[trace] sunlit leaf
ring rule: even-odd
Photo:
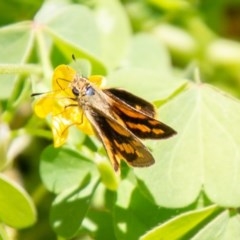
[[[149,2],[157,7],[159,7],[161,9],[173,10],[174,11],[182,9],[189,8],[190,6],[190,1],[184,0],[178,0],[170,1],[164,0],[160,1],[154,0],[149,0]]]
[[[123,88],[150,101],[154,101],[167,98],[180,88],[182,88],[186,81],[182,79],[177,78],[172,75],[170,61],[170,57],[165,47],[156,41],[154,38],[147,34],[140,34],[133,37],[129,50],[125,58],[123,67],[112,72],[107,76],[108,82],[108,86],[118,87]]]
[[[54,148],[51,146],[46,148],[41,157],[40,173],[43,181],[45,185],[49,190],[54,192],[59,193],[72,187],[77,186],[82,183],[82,182],[89,174],[98,176],[97,170],[93,162],[92,162],[81,154],[69,149],[64,149]]]
[[[53,227],[58,234],[59,235],[68,238],[75,236],[79,230],[81,226],[83,220],[85,216],[90,205],[91,198],[94,193],[98,179],[95,175],[92,179],[88,173],[85,177],[79,187],[74,189],[68,187],[65,191],[58,195],[53,204],[50,215],[50,220]]]
[[[64,4],[60,7],[56,7],[56,4],[46,3],[41,10],[41,14],[37,15],[36,21],[47,26],[44,30],[44,32],[51,36],[52,40],[66,57],[68,59],[70,59],[73,53],[77,58],[86,58],[92,63],[92,67],[93,73],[103,74],[107,72],[103,63],[100,59],[100,37],[96,25],[94,21],[94,16],[91,10],[82,5],[73,4],[71,5],[64,5]],[[54,11],[53,14],[48,15],[50,11]]]
[[[226,239],[237,240],[239,237],[239,225],[239,217],[237,213],[231,213],[231,210],[223,210],[216,206],[211,206],[206,208],[198,210],[187,212],[176,217],[168,221],[161,225],[154,228],[145,234],[139,239],[144,240],[156,240],[161,239],[166,240],[170,239],[174,240],[183,239],[204,240],[213,239],[219,239],[228,240]]]
[[[96,21],[96,23],[99,30],[100,35],[101,47],[101,55],[105,63],[112,69],[118,66],[120,62],[123,58],[127,50],[130,39],[131,34],[131,30],[129,21],[123,7],[118,0],[97,0],[95,6],[94,10]]]
[[[173,211],[169,210],[168,214],[165,209],[162,209],[155,205],[143,196],[140,191],[136,188],[136,184],[126,179],[121,181],[117,194],[117,200],[115,204],[114,211],[114,215],[115,230],[117,239],[139,239],[139,237],[154,226],[158,225],[164,219],[168,218],[173,215]]]
[[[180,239],[186,234],[196,227],[197,225],[205,220],[216,211],[218,210],[218,207],[214,206],[212,206],[205,209],[197,210],[185,213],[176,217],[165,223],[153,229],[140,238],[142,240],[159,240],[157,239],[168,240],[168,239],[175,240]]]
[[[149,70],[155,71],[161,76],[171,75],[171,67],[170,56],[165,46],[159,42],[149,34],[143,33],[133,36],[124,62],[124,66]]]
[[[108,85],[120,88],[124,88],[124,89],[133,93],[136,95],[148,100],[149,101],[156,101],[167,98],[175,92],[182,88],[186,83],[186,81],[182,79],[181,80],[169,75],[164,72],[160,73],[144,69],[136,68],[130,69],[124,69],[118,70],[112,73],[108,77]]]
[[[231,210],[225,209],[227,210],[223,211],[213,219],[206,221],[206,224],[205,224],[193,234],[191,235],[194,237],[190,238],[194,240],[198,240],[219,239],[227,240],[229,239],[234,240],[238,240],[238,239],[240,235],[240,223],[239,214],[235,212],[235,213],[231,212]]]
[[[149,168],[145,169],[136,169],[136,173],[140,180],[141,185],[145,185],[153,196],[157,204],[168,207],[181,207],[186,206],[195,200],[203,187],[207,195],[213,202],[223,206],[227,206],[236,207],[240,205],[240,190],[237,184],[240,180],[240,129],[238,125],[240,121],[240,104],[237,100],[223,94],[215,89],[203,84],[196,84],[164,106],[160,110],[159,119],[167,123],[177,130],[178,134],[169,140],[161,141],[152,141],[150,145],[155,157],[156,164]]]
[[[25,63],[26,60],[29,54],[29,50],[33,44],[33,38],[31,32],[31,22],[21,22],[23,23],[14,24],[0,29],[0,63],[17,63],[15,64]],[[14,84],[17,77],[13,75],[5,74],[1,74],[0,77],[1,86],[0,91],[0,98],[5,99],[10,97],[10,95],[14,88]]]
[[[36,219],[36,212],[32,201],[27,193],[19,186],[8,179],[2,175],[0,175],[0,216],[1,221],[8,225],[9,225],[16,228],[24,228],[29,226],[35,223]]]
[[[6,227],[2,224],[0,224],[0,239],[3,240],[10,240],[10,239],[7,235]]]

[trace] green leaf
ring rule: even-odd
[[[78,234],[79,238],[84,238],[83,235],[87,235],[91,238],[97,240],[116,240],[114,228],[113,213],[113,208],[116,202],[116,191],[110,191],[106,189],[104,185],[100,183],[97,187],[94,193],[93,197],[91,201],[91,206],[88,211],[86,216],[82,224],[82,227]]]
[[[57,234],[66,238],[70,238],[76,235],[80,228],[83,220],[85,218],[88,209],[91,202],[90,201],[95,191],[98,180],[98,177],[90,177],[89,173],[84,179],[82,183],[79,187],[73,189],[71,188],[64,191],[59,195],[57,197],[53,203],[50,214],[50,220],[51,224],[57,233]]]
[[[114,191],[116,191],[118,187],[120,179],[120,178],[116,173],[113,168],[111,163],[110,163],[108,158],[107,160],[105,156],[104,158],[100,156],[99,155],[96,161],[97,167],[99,171],[99,173],[101,177],[101,182],[105,185],[107,189]]]
[[[116,240],[116,238],[113,225],[112,211],[104,208],[105,209],[98,209],[90,208],[87,215],[86,221],[83,222],[85,232],[87,228],[87,230],[92,239],[99,240]]]
[[[205,222],[205,226],[201,226],[201,228],[194,232],[196,233],[192,235],[195,236],[190,239],[194,240],[199,240],[218,239],[228,240],[229,239],[234,240],[238,240],[240,235],[240,231],[239,214],[237,213],[233,214],[232,215],[231,210],[226,210],[220,213],[220,214],[210,221]]]
[[[179,239],[189,232],[200,223],[204,221],[206,219],[216,211],[218,210],[218,206],[211,206],[204,209],[191,211],[178,216],[163,224],[153,229],[140,238],[142,240],[159,240],[157,239],[165,240],[172,239],[170,240],[175,240]]]
[[[233,68],[234,67],[238,69],[240,62],[240,45],[238,42],[224,39],[218,39],[210,43],[206,52],[208,61],[209,61],[216,66]]]
[[[30,28],[31,26],[31,22],[23,22],[15,24],[0,28],[0,49],[1,53],[0,58],[0,63],[24,63],[29,53],[27,50],[31,47],[33,43],[33,39],[31,36]]]
[[[36,1],[31,1],[21,2],[23,1],[17,2],[11,2],[9,1],[0,3],[1,12],[2,14],[1,15],[0,24],[1,26],[6,25],[13,22],[17,22],[27,19],[31,19],[41,5],[42,4],[42,0],[38,0]]]
[[[24,98],[29,97],[29,94],[31,86],[30,80],[27,78],[18,78],[17,82],[16,80],[13,88],[11,96],[8,99],[8,103],[7,110],[10,111],[14,111],[16,107],[16,106],[20,105],[21,101],[23,101]]]
[[[148,2],[154,5],[160,9],[162,10],[163,9],[170,11],[175,11],[179,10],[188,9],[190,6],[190,1],[184,0],[178,0],[170,1],[164,0],[160,1],[156,0],[148,0]]]
[[[186,81],[177,79],[175,77],[168,75],[164,75],[164,73],[159,73],[155,71],[145,70],[147,69],[134,68],[126,69],[118,70],[110,74],[107,78],[108,82],[107,82],[109,86],[123,88],[128,91],[138,96],[150,101],[156,101],[160,99],[165,99],[183,87],[186,83]]]
[[[21,22],[23,23],[14,24],[6,27],[0,28],[0,53],[1,51],[0,59],[0,63],[15,63],[19,64],[21,63],[25,63],[29,54],[31,48],[33,44],[33,38],[30,31],[30,22]],[[1,85],[0,92],[0,99],[4,99],[9,98],[13,90],[15,81],[16,81],[16,76],[7,74],[0,74],[0,81]]]
[[[199,46],[198,43],[191,34],[183,29],[184,28],[177,27],[173,25],[162,23],[163,24],[158,24],[152,31],[152,32],[156,39],[157,39],[166,46],[167,46],[174,60],[181,65],[186,65],[194,59],[195,59],[197,55],[199,50]],[[207,33],[209,32],[207,32],[202,29],[201,30],[206,34],[206,38],[208,38]]]
[[[117,239],[132,239],[130,240],[138,239],[143,234],[154,226],[174,215],[174,211],[170,210],[167,211],[166,209],[160,208],[144,197],[136,186],[136,182],[130,182],[129,179],[124,179],[120,184],[117,194],[117,200],[114,209],[113,215],[114,219],[115,229]]]
[[[11,132],[10,128],[7,124],[1,123],[0,126],[0,171],[2,171],[6,165],[9,159],[8,160],[7,154],[9,147],[11,139]]]
[[[235,240],[239,239],[240,230],[239,217],[237,212],[231,214],[231,210],[224,210],[214,205],[203,209],[191,211],[187,212],[176,217],[153,229],[144,235],[139,239],[144,240],[149,240],[167,239],[175,240],[182,239],[203,240],[214,239],[218,239],[229,240],[227,239]]]
[[[74,54],[76,58],[86,58],[92,63],[93,73],[104,74],[106,73],[106,69],[100,59],[100,39],[96,24],[94,21],[94,16],[92,12],[87,8],[82,5],[68,5],[56,8],[53,15],[52,15],[46,19],[41,19],[46,15],[43,13],[45,10],[45,13],[49,11],[48,6],[51,10],[51,4],[47,3],[43,9],[41,14],[36,17],[37,20],[47,25],[43,31],[50,35],[54,42],[64,55],[69,59]]]
[[[226,213],[228,218],[228,222],[223,235],[224,236],[223,239],[226,240],[230,239],[233,240],[238,240],[240,235],[240,217],[238,212],[232,215],[230,212],[232,211],[230,210],[226,211]],[[216,227],[215,230],[219,229],[217,225]],[[218,226],[221,227],[223,226]],[[200,240],[200,238],[198,239]]]
[[[10,239],[7,235],[7,233],[4,225],[2,224],[0,224],[0,240],[10,240]]]
[[[118,67],[120,62],[124,56],[126,52],[130,39],[131,33],[130,24],[128,20],[127,15],[123,7],[118,0],[97,0],[94,9],[95,13],[96,23],[100,33],[101,49],[101,55],[104,61],[107,65],[111,69]]]
[[[184,85],[187,82],[172,75],[171,71],[172,72],[170,64],[170,58],[168,54],[166,49],[161,45],[153,38],[149,35],[145,34],[139,34],[133,38],[129,51],[124,61],[126,66],[118,70],[111,72],[107,77],[108,81],[108,85],[115,87],[125,88],[127,90],[139,96],[147,99],[153,101],[167,98]]]
[[[170,56],[165,46],[158,41],[149,34],[143,33],[136,35],[132,37],[132,39],[131,43],[129,47],[129,50],[124,63],[127,67],[131,67],[135,68],[146,69],[150,70],[155,71],[160,75],[171,75],[172,70],[171,67],[171,63]]]
[[[85,76],[87,77],[91,75],[92,68],[91,64],[88,60],[84,59],[75,59],[68,65],[70,66],[78,72],[78,74],[83,75],[81,76]]]
[[[10,226],[16,228],[24,228],[29,226],[35,223],[36,219],[36,212],[33,204],[30,198],[26,192],[21,188],[11,181],[4,176],[0,175],[0,216],[1,221]]]
[[[98,31],[96,25],[94,21],[94,16],[92,12],[86,7],[82,5],[75,4],[71,4],[63,7],[57,7],[52,15],[47,19],[41,19],[37,18],[37,20],[42,22],[47,25],[47,27],[53,30],[59,36],[72,44],[81,46],[85,50],[90,52],[95,55],[99,55],[100,53],[99,36]],[[45,9],[46,12],[46,9],[49,4],[47,2]]]
[[[207,85],[201,84],[195,84],[182,94],[180,94],[174,99],[163,106],[160,112],[160,119],[177,130],[178,134],[170,139],[162,141],[153,141],[149,144],[155,156],[156,164],[149,168],[145,169],[136,169],[135,171],[140,183],[144,190],[148,189],[148,193],[153,197],[157,204],[167,207],[183,207],[188,205],[195,200],[203,187],[208,198],[213,202],[223,206],[240,207],[240,189],[237,185],[240,180],[240,128],[238,127],[240,120],[240,103],[236,100],[226,95]]]
[[[55,148],[52,146],[48,146],[43,152],[41,158],[40,169],[40,173],[43,182],[48,189],[56,193],[66,190],[72,187],[77,186],[82,183],[88,174],[99,176],[97,169],[94,164],[94,163],[82,155],[75,151],[69,149],[59,148]]]

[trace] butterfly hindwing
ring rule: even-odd
[[[152,155],[144,144],[126,128],[120,124],[114,119],[106,115],[102,112],[96,109],[85,112],[88,118],[96,132],[96,133],[102,142],[112,162],[115,171],[119,170],[119,161],[122,159],[126,161],[130,165],[139,167],[148,166],[154,163],[154,160]]]

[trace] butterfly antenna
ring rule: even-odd
[[[76,63],[76,58],[74,54],[72,54],[72,58],[74,62],[75,61]]]
[[[33,97],[41,95],[46,94],[46,92],[42,93],[33,93],[32,92],[31,97]]]

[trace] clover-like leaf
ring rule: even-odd
[[[25,63],[29,55],[29,51],[33,45],[33,38],[31,32],[31,22],[21,22],[23,23],[14,24],[4,27],[0,29],[0,53],[1,51],[0,60],[0,64],[4,64],[8,63],[15,64],[19,64],[19,69],[21,64]],[[16,75],[7,73],[6,75],[4,70],[0,76],[1,85],[0,92],[0,99],[5,99],[9,98],[14,88],[16,79],[17,79]]]
[[[101,55],[104,61],[111,70],[119,66],[120,61],[122,60],[127,50],[130,39],[131,34],[131,30],[130,23],[125,12],[123,7],[118,0],[100,0],[95,2],[95,6],[94,11],[96,20],[96,24],[98,28],[100,37],[101,49]]]
[[[166,210],[155,205],[145,197],[142,195],[138,188],[136,188],[136,183],[129,181],[129,179],[125,179],[120,183],[119,188],[117,194],[117,200],[115,206],[113,210],[113,214],[115,226],[115,232],[118,239],[139,239],[140,236],[151,229],[162,221],[169,218],[169,215],[173,216],[174,212],[170,210],[167,214]]]
[[[92,176],[89,174],[84,176],[85,177],[79,187],[75,188],[71,188],[67,189],[57,196],[57,197],[53,203],[51,210],[50,216],[50,220],[53,227],[58,234],[59,235],[68,238],[75,236],[79,230],[81,226],[83,220],[86,215],[91,202],[91,199],[95,191],[97,184],[98,180],[98,176]]]
[[[151,230],[140,238],[142,240],[159,240],[157,239],[167,240],[169,239],[174,240],[181,239],[184,235],[188,233],[201,223],[203,222],[220,209],[218,207],[214,205],[203,209],[191,211],[180,215],[157,227]],[[212,238],[215,235],[211,235]],[[207,238],[203,238],[201,239],[205,239]],[[218,235],[217,233],[216,236]]]
[[[63,5],[60,7],[51,3],[45,3],[41,10],[35,18],[35,21],[46,26],[44,27],[42,33],[45,33],[50,36],[54,43],[66,57],[66,58],[70,59],[72,53],[78,58],[80,57],[88,59],[92,64],[92,69],[94,73],[103,74],[106,72],[105,66],[100,59],[100,38],[94,18],[93,12],[85,6],[75,4]],[[54,14],[48,14],[54,9]]]
[[[57,149],[50,146],[45,149],[41,157],[41,161],[40,170],[41,176],[45,185],[49,190],[54,192],[59,193],[75,186],[79,186],[83,182],[87,175],[91,174],[92,175],[98,176],[97,170],[92,162],[88,159],[75,151],[68,149]]]
[[[159,116],[160,120],[167,123],[177,130],[178,134],[172,138],[164,141],[152,141],[150,145],[155,156],[156,164],[147,169],[136,169],[135,171],[141,186],[145,185],[143,189],[147,186],[148,191],[154,198],[157,204],[168,207],[181,207],[186,206],[195,200],[203,187],[206,194],[211,201],[221,206],[234,207],[240,207],[240,188],[237,186],[240,181],[240,128],[238,127],[240,120],[240,102],[207,85],[201,84],[196,84],[162,107]]]
[[[16,183],[14,183],[2,175],[0,175],[0,216],[1,221],[8,225],[9,225],[16,228],[24,228],[29,226],[35,223],[36,219],[36,211],[34,207],[33,203],[28,194],[19,186],[18,187]]]
[[[108,76],[108,85],[116,87],[124,88],[127,90],[132,92],[137,95],[150,101],[154,101],[167,98],[184,86],[187,82],[183,79],[177,78],[171,73],[170,57],[165,47],[159,43],[151,36],[147,34],[137,34],[132,40],[128,53],[125,58],[123,67],[112,72]]]

